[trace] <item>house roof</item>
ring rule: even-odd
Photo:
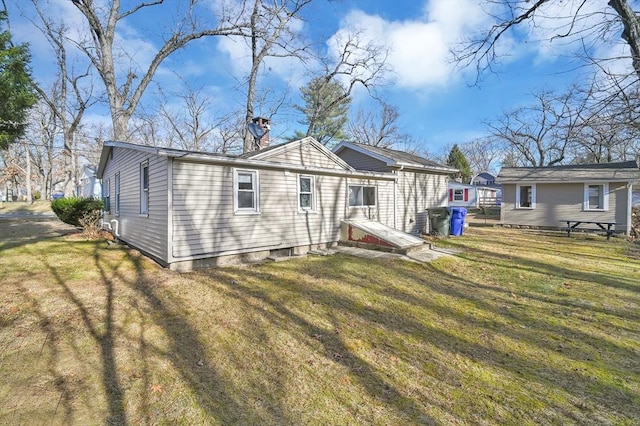
[[[401,151],[352,142],[340,142],[332,151],[338,155],[343,149],[350,149],[380,160],[390,167],[404,167],[448,173],[454,173],[459,170],[436,163],[432,161],[416,155]]]
[[[474,179],[480,178],[488,181],[495,180],[496,177],[493,175],[487,172],[481,172],[474,177]]]
[[[299,164],[287,164],[270,161],[267,155],[260,155],[266,152],[277,153],[277,149],[289,145],[285,144],[274,146],[270,149],[266,149],[241,155],[235,155],[212,153],[190,151],[168,148],[154,147],[116,141],[105,141],[97,171],[97,177],[102,179],[111,151],[115,148],[121,148],[130,149],[158,156],[171,157],[197,162],[223,164],[235,167],[253,167],[291,170],[310,173],[331,174],[365,178],[395,179],[394,174],[368,171],[359,171],[354,169],[330,151],[311,138],[306,138],[291,142],[290,144],[302,144],[306,143],[319,145],[337,164],[344,164],[344,168],[334,169],[306,166]]]
[[[568,182],[605,181],[636,181],[640,180],[640,170],[636,161],[627,161],[627,162],[569,165],[541,167],[508,167],[502,168],[495,181],[501,184],[509,183],[532,182]]]

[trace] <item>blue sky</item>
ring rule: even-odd
[[[377,94],[400,110],[400,127],[423,143],[423,147],[435,154],[448,144],[464,142],[487,133],[482,122],[529,101],[531,92],[542,88],[562,91],[586,70],[572,71],[578,64],[571,55],[575,48],[575,40],[547,41],[558,21],[527,28],[505,37],[501,46],[507,55],[495,74],[485,74],[479,85],[471,86],[467,83],[476,79],[473,70],[456,70],[448,55],[448,48],[461,38],[486,27],[492,23],[475,0],[346,0],[329,4],[325,2],[312,3],[305,13],[305,21],[296,24],[296,30],[309,37],[330,40],[338,32],[359,27],[370,38],[386,45],[390,50],[388,63],[393,73]],[[152,109],[160,86],[175,108],[180,108],[176,95],[184,91],[186,86],[202,91],[212,98],[211,115],[218,115],[235,108],[240,108],[244,102],[241,82],[248,65],[246,44],[228,37],[199,40],[170,58],[159,71],[144,99],[145,108]],[[273,117],[274,135],[289,136],[299,126],[291,105],[299,102],[298,90],[307,80],[309,74],[298,64],[285,60],[270,60],[259,86],[278,98],[287,87],[285,106]],[[178,0],[169,1],[160,8],[154,8],[154,14],[127,20],[118,33],[122,46],[143,68],[159,45],[159,29],[170,23]],[[13,0],[8,2],[14,40],[28,42],[32,45],[34,75],[41,83],[52,80],[52,61],[47,44],[28,19],[34,16],[25,0]],[[81,19],[68,0],[51,0],[48,5],[51,15],[63,19],[74,32],[82,33]],[[104,105],[96,105],[87,115],[87,121],[109,122]],[[223,2],[233,2],[239,0],[209,0],[200,5],[200,16],[204,19]],[[361,90],[354,94],[354,112],[358,105],[371,105],[365,92]],[[569,16],[571,11],[559,4],[548,16]],[[594,8],[606,7],[606,0],[590,2]],[[625,46],[617,45],[607,49],[620,49]],[[132,0],[122,4],[138,4]]]

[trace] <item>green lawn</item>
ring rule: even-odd
[[[177,274],[157,267],[136,252],[70,236],[21,244],[18,240],[0,243],[0,424],[274,424],[382,424],[640,424],[640,247],[616,238],[608,242],[601,236],[546,234],[494,228],[470,228],[463,237],[441,241],[438,245],[460,249],[459,255],[424,265],[396,260],[372,260],[343,256],[313,257],[261,265]]]

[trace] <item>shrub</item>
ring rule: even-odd
[[[71,198],[60,198],[53,200],[51,204],[52,209],[59,219],[65,223],[83,228],[87,227],[89,222],[93,221],[92,225],[96,226],[100,218],[100,212],[103,207],[103,201],[90,198],[81,198],[73,197]]]

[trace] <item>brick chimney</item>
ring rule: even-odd
[[[269,146],[270,138],[269,139],[270,124],[270,120],[266,118],[261,117],[257,117],[252,120],[253,124],[254,123],[264,130],[264,135],[258,140],[256,140],[256,150],[264,149]]]

